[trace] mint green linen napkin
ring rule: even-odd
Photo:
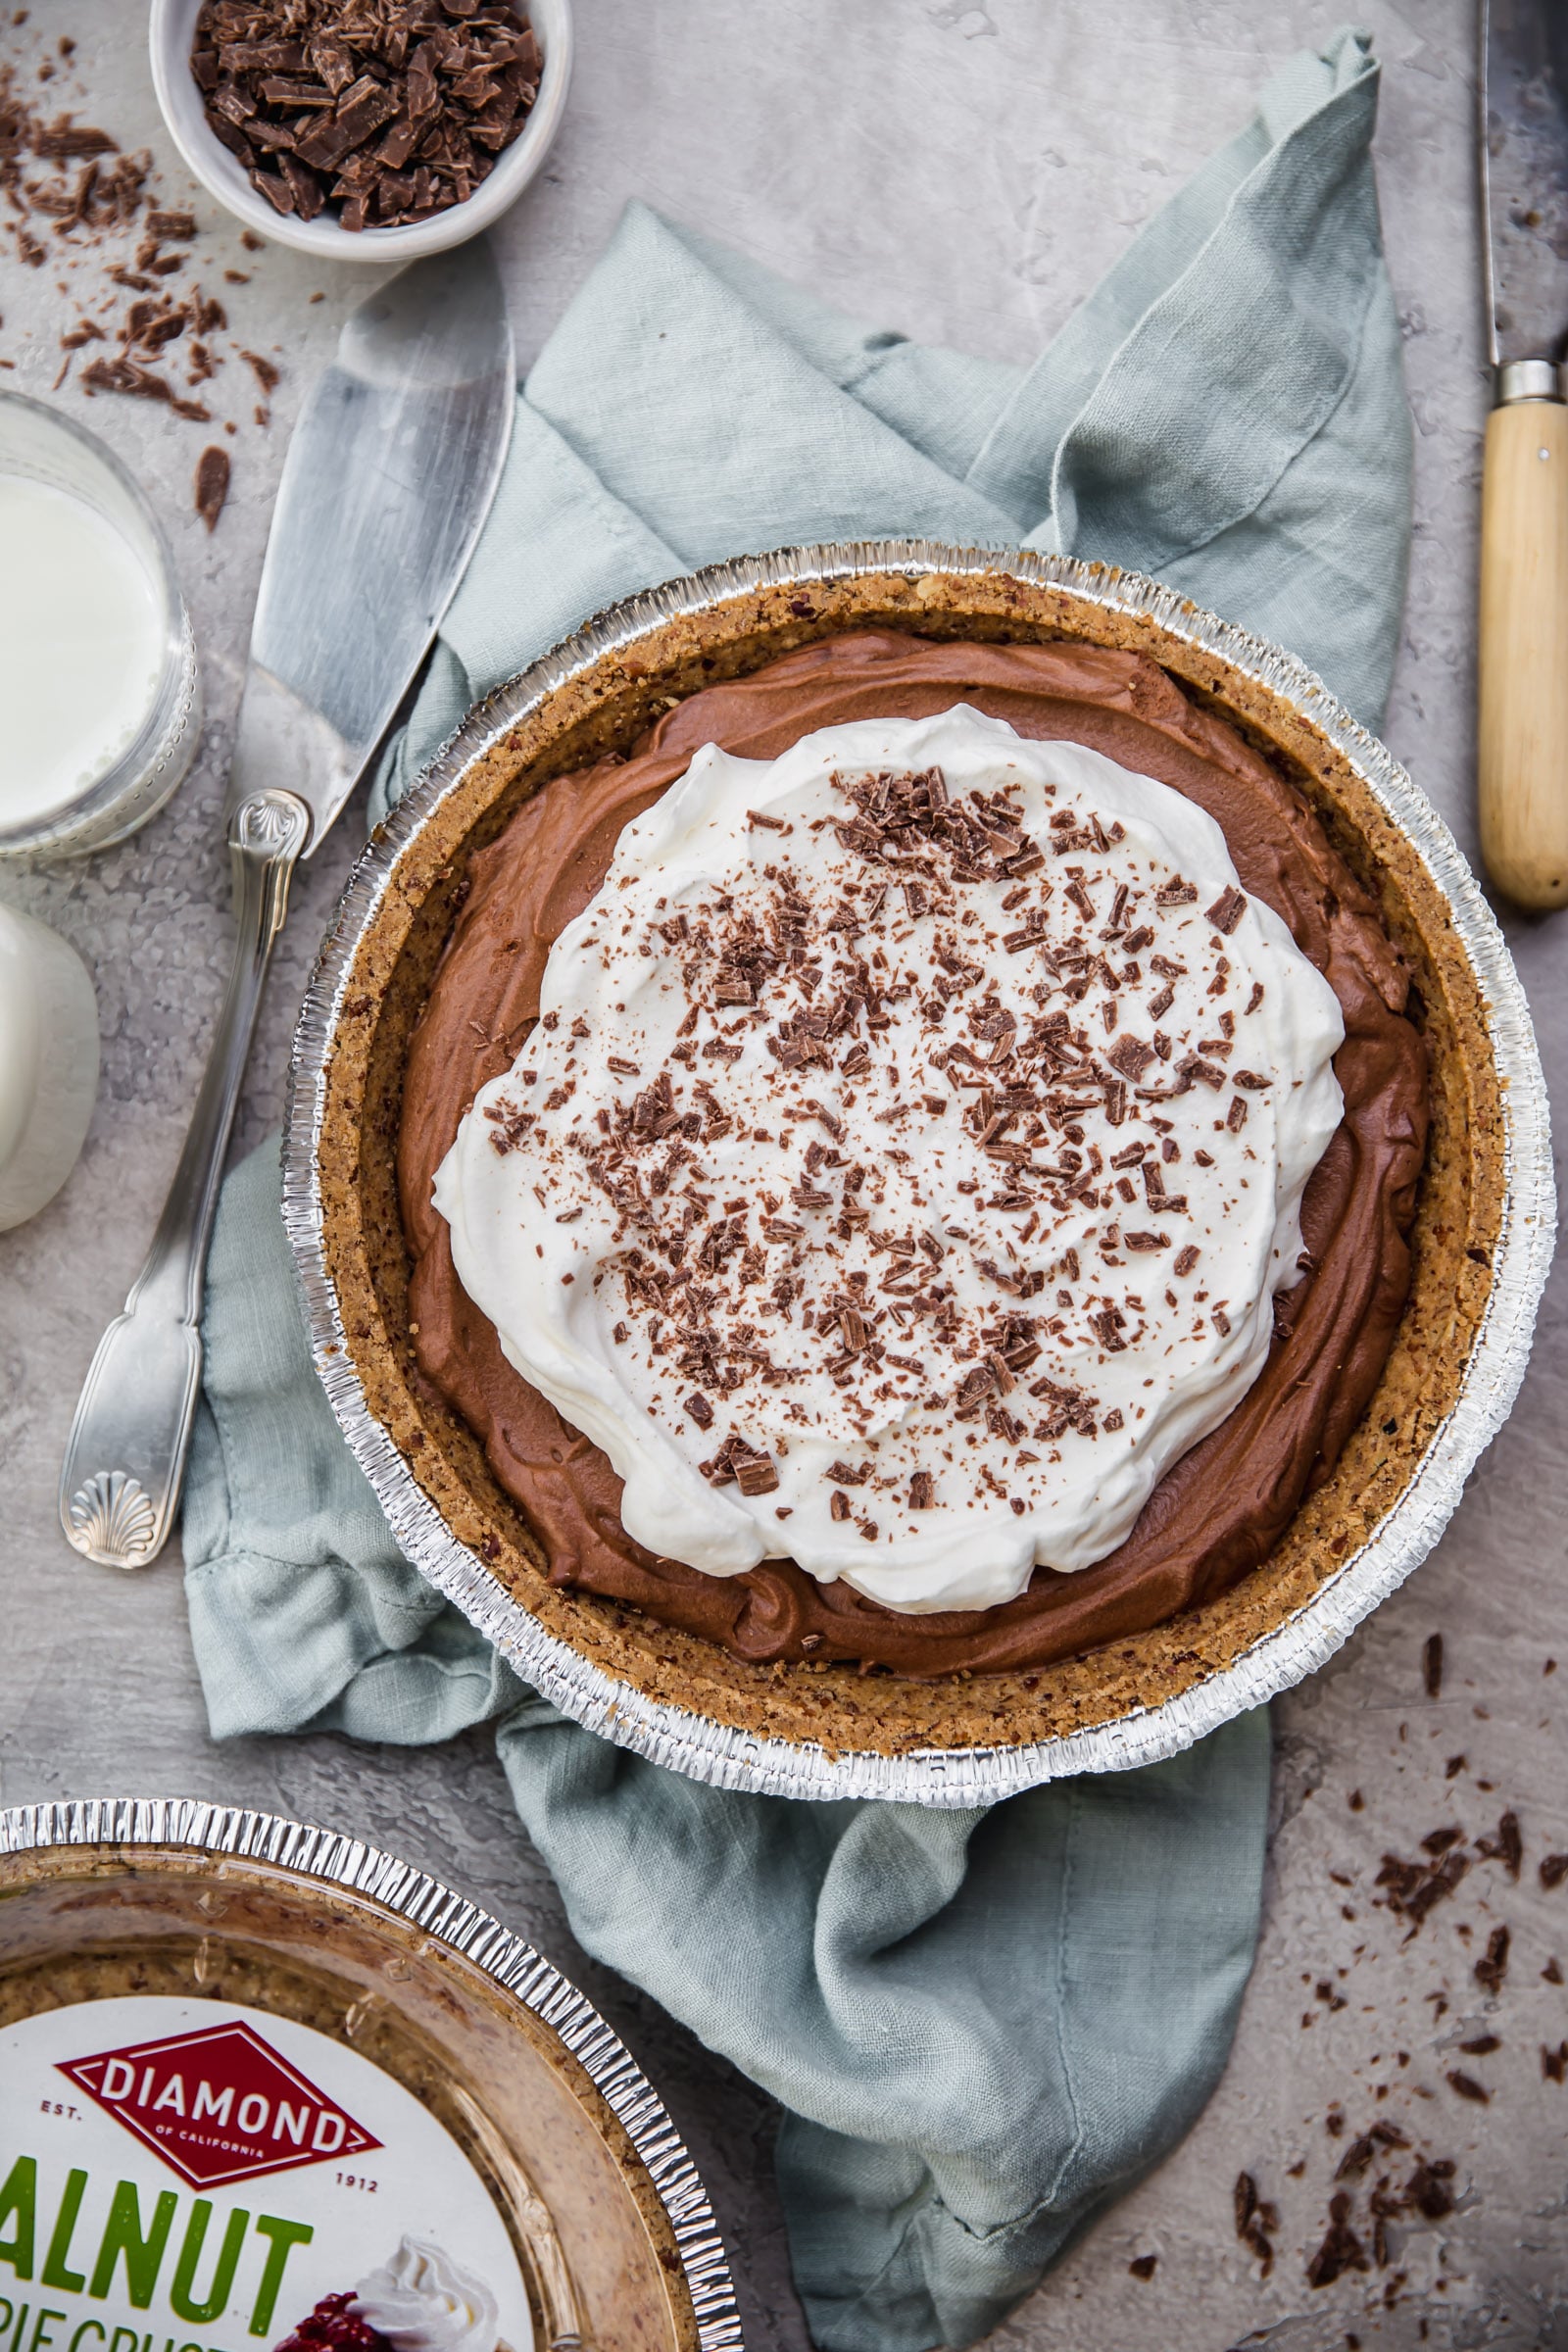
[[[279,1219],[275,1147],[236,1167],[225,1187],[210,1267],[205,1383],[183,1521],[191,1629],[215,1736],[311,1729],[422,1743],[490,1717],[521,1819],[560,1882],[577,1937],[772,2092],[786,2109],[777,2158],[797,2278],[814,2338],[831,2352],[910,2352],[972,2341],[1028,2292],[1072,2231],[1175,2143],[1222,2069],[1256,1936],[1268,1774],[1266,1718],[1244,1719],[1170,1765],[1041,1789],[986,1812],[757,1798],[708,1788],[651,1767],[573,1726],[526,1690],[402,1558],[331,1418],[310,1364]],[[868,332],[733,254],[634,205],[528,376],[501,496],[378,792],[394,802],[472,701],[608,602],[708,562],[794,541],[908,533],[1060,550],[1149,569],[1299,653],[1373,725],[1393,669],[1408,543],[1410,434],[1369,154],[1377,82],[1364,36],[1345,32],[1269,82],[1254,120],[1157,218],[1027,372]]]

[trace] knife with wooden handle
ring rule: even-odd
[[[1524,906],[1546,910],[1568,904],[1568,417],[1562,363],[1568,319],[1568,9],[1562,0],[1482,0],[1479,92],[1483,213],[1489,303],[1489,341],[1496,404],[1488,422],[1484,455],[1479,648],[1478,784],[1482,853],[1490,877],[1500,892]]]

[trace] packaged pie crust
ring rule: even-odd
[[[11,2352],[546,2352],[588,2344],[649,2352],[729,2352],[741,2342],[727,2268],[702,2182],[653,2090],[594,2008],[533,1949],[450,1889],[361,1842],[269,1816],[192,1802],[127,1799],[0,1813],[0,2342]]]

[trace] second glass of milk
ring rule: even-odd
[[[163,807],[189,768],[200,731],[200,694],[192,634],[162,530],[130,475],[99,441],[60,414],[21,395],[0,394],[0,857],[55,855],[99,848],[123,838]]]

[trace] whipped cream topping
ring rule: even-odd
[[[406,2234],[389,2261],[368,2275],[358,2287],[350,2309],[402,2352],[497,2352],[500,2308],[489,2288],[437,2245]]]
[[[648,1549],[720,1576],[783,1555],[898,1610],[988,1607],[1020,1593],[1037,1564],[1081,1570],[1119,1544],[1165,1467],[1228,1415],[1264,1364],[1275,1292],[1299,1280],[1301,1191],[1342,1116],[1331,1059],[1345,1033],[1337,1000],[1271,909],[1242,891],[1219,826],[1177,793],[1078,745],[1034,742],[963,706],[927,720],[854,721],[806,738],[772,763],[734,760],[712,746],[620,839],[603,887],[550,952],[537,1023],[511,1071],[481,1090],[435,1180],[459,1276],[515,1367],[606,1452],[624,1485],[622,1523]]]

